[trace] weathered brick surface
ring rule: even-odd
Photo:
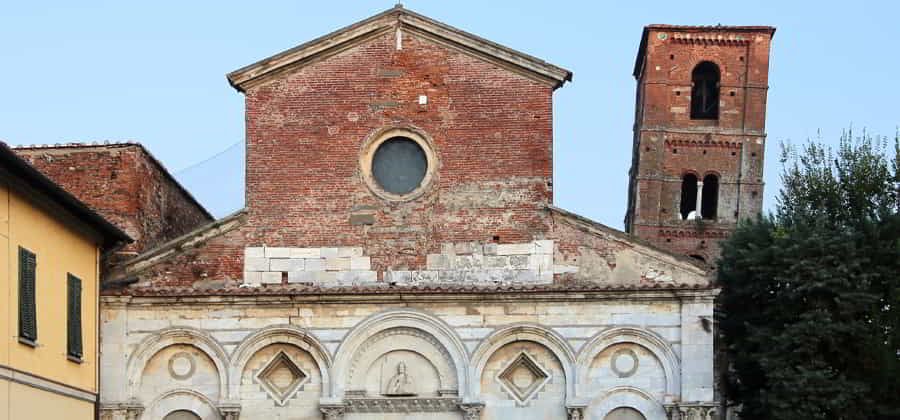
[[[422,266],[428,253],[436,253],[441,242],[490,241],[497,235],[500,242],[525,242],[549,228],[540,210],[551,202],[552,160],[551,87],[467,55],[404,32],[402,49],[397,51],[393,32],[254,88],[246,91],[248,156],[247,187],[248,211],[248,240],[254,245],[283,246],[306,246],[365,245],[374,269]],[[359,158],[363,142],[371,133],[388,126],[414,126],[432,139],[439,164],[434,184],[423,197],[406,203],[388,203],[371,193],[360,175]],[[353,225],[350,221],[353,208],[372,208],[375,216],[373,225]],[[418,104],[419,95],[428,95],[425,107]]]
[[[761,211],[763,190],[762,174],[765,145],[765,117],[770,45],[774,29],[767,27],[679,27],[656,25],[647,28],[635,71],[638,84],[635,134],[626,227],[628,232],[674,252],[701,257],[711,263],[719,254],[718,242],[732,231],[739,219],[753,217]],[[682,176],[692,172],[701,179],[708,174],[717,174],[720,180],[717,219],[700,222],[681,219],[679,214]],[[690,119],[692,70],[702,61],[711,61],[719,67],[721,76],[719,88],[719,120]]]
[[[124,143],[105,145],[70,144],[60,146],[22,147],[16,148],[17,153],[50,178],[130,235],[135,241],[123,249],[124,255],[140,253],[188,232],[213,220],[212,216],[172,178],[160,164],[139,144]]]

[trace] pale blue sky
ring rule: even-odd
[[[143,142],[215,215],[224,215],[243,206],[243,96],[229,87],[224,76],[228,72],[391,7],[394,1],[146,1],[76,1],[6,1],[0,9],[0,80],[5,82],[0,95],[0,139],[12,144],[41,144],[76,141],[129,140]],[[413,10],[574,71],[574,81],[555,92],[555,200],[557,205],[621,229],[624,214],[632,132],[635,82],[630,74],[643,25],[651,23],[769,25],[777,27],[772,53],[767,132],[766,207],[771,209],[778,186],[780,140],[802,141],[820,131],[824,139],[835,144],[842,129],[850,126],[893,137],[900,120],[898,109],[900,56],[900,4],[890,1],[818,2],[794,1],[619,1],[615,2],[412,0],[403,4]]]

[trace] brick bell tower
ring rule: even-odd
[[[644,28],[634,70],[637,86],[632,167],[630,173],[628,207],[625,219],[626,231],[663,248],[711,263],[719,256],[719,240],[726,238],[742,218],[754,217],[761,211],[763,191],[763,163],[765,147],[765,121],[770,44],[776,28],[763,26],[690,26],[652,25]]]

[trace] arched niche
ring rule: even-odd
[[[466,387],[467,378],[465,372],[467,360],[465,347],[452,328],[439,319],[427,313],[410,309],[393,309],[373,315],[357,324],[348,334],[337,350],[334,363],[332,386],[332,398],[343,398],[347,390],[362,391],[366,390],[366,377],[371,375],[370,366],[383,362],[395,373],[402,354],[397,352],[404,351],[408,356],[417,355],[414,363],[423,362],[418,356],[428,361],[439,381],[440,393],[448,396],[454,393],[461,394]]]
[[[649,395],[639,389],[630,387],[617,387],[609,390],[593,399],[585,411],[585,417],[588,419],[605,420],[610,413],[617,409],[624,408],[629,408],[638,412],[646,419],[668,419],[664,406]]]
[[[496,331],[482,341],[473,353],[468,371],[470,387],[470,391],[467,395],[467,399],[474,400],[479,400],[482,392],[481,381],[485,367],[493,354],[508,344],[518,342],[533,342],[543,347],[557,359],[563,372],[565,384],[565,392],[566,400],[574,399],[575,393],[574,388],[575,374],[574,370],[575,362],[574,352],[565,340],[557,333],[544,327],[533,324],[515,324]]]
[[[597,356],[612,346],[624,343],[629,343],[640,346],[650,352],[659,362],[665,376],[665,394],[662,402],[669,402],[677,400],[680,396],[680,361],[672,348],[665,340],[654,333],[640,328],[630,327],[620,327],[608,329],[597,334],[582,347],[577,359],[578,373],[577,382],[580,395],[585,393],[590,383],[590,375],[591,367]]]
[[[321,379],[321,387],[323,396],[330,392],[331,384],[331,370],[333,363],[331,356],[320,342],[315,337],[299,327],[288,325],[275,325],[260,330],[250,335],[243,340],[234,351],[231,359],[229,397],[233,400],[237,399],[242,374],[246,369],[248,362],[262,349],[273,344],[285,344],[297,347],[307,353],[315,362],[318,374]]]
[[[218,398],[223,398],[227,395],[228,385],[228,357],[221,345],[210,335],[200,330],[188,327],[169,327],[149,336],[140,342],[129,358],[126,370],[126,376],[129,382],[128,386],[131,400],[145,401],[153,395],[140,395],[143,375],[148,363],[155,356],[161,351],[171,346],[187,346],[195,348],[204,354],[215,368],[214,374],[218,379],[216,394]],[[172,358],[165,362],[171,364],[170,371],[177,377],[185,376],[191,370],[190,363],[172,353]],[[196,364],[193,369],[197,368]]]
[[[145,409],[141,415],[140,420],[156,420],[163,419],[170,414],[181,411],[191,413],[203,420],[219,420],[221,417],[218,410],[212,400],[201,393],[188,389],[176,389],[160,395],[147,405],[147,409]]]

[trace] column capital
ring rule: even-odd
[[[484,407],[484,403],[480,402],[467,402],[459,404],[459,409],[463,412],[463,416],[464,420],[480,420],[482,412]]]

